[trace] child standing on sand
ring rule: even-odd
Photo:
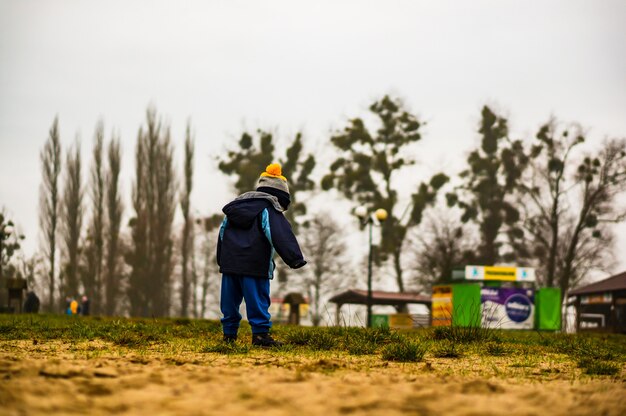
[[[223,208],[225,216],[220,229],[217,246],[217,260],[222,278],[220,307],[223,314],[222,324],[225,342],[234,342],[237,338],[237,334],[242,317],[238,309],[245,298],[248,320],[252,328],[252,344],[265,347],[279,346],[283,344],[272,338],[269,332],[272,325],[268,311],[270,304],[270,281],[273,277],[275,265],[273,260],[274,254],[278,253],[285,263],[293,269],[298,269],[306,264],[297,241],[287,220],[282,213],[287,210],[291,201],[287,181],[279,164],[270,164],[260,176],[256,190],[242,194]]]

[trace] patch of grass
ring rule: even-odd
[[[445,340],[460,344],[478,342],[485,342],[496,339],[497,337],[494,329],[478,327],[478,326],[463,327],[457,326],[441,326],[437,327],[434,327],[432,331],[432,339],[437,340]]]
[[[377,345],[373,343],[363,339],[354,337],[355,338],[350,338],[345,341],[345,347],[349,354],[354,355],[368,355],[375,354],[377,350]]]
[[[459,358],[463,355],[462,351],[462,347],[460,345],[448,340],[444,340],[436,345],[433,351],[433,355],[438,358]]]
[[[391,330],[387,327],[379,327],[375,328],[346,328],[343,338],[344,347],[351,355],[366,355],[375,354],[379,348],[390,343],[399,341],[401,338],[399,334]]]
[[[0,326],[0,336],[4,339],[11,339],[14,331],[15,327],[14,325],[7,324],[3,324],[1,325]]]
[[[553,352],[557,353],[566,354],[575,359],[586,358],[592,358],[596,360],[607,361],[612,361],[617,360],[626,356],[626,346],[624,342],[620,340],[621,335],[609,334],[551,334],[549,335],[542,335],[538,343]]]
[[[121,346],[127,347],[131,348],[144,347],[149,345],[149,340],[139,334],[133,332],[127,331],[122,332],[114,333],[107,339],[116,345]]]
[[[533,355],[527,354],[521,357],[520,358],[520,359],[509,365],[509,367],[516,368],[533,368],[537,366],[537,363],[538,357]]]
[[[314,335],[313,332],[304,328],[294,328],[284,332],[284,337],[287,343],[294,345],[305,346],[309,345]]]
[[[391,343],[385,346],[382,351],[382,358],[387,361],[410,362],[417,362],[422,360],[428,349],[427,343],[422,343],[403,338],[396,342]]]
[[[382,345],[399,339],[399,335],[395,332],[393,332],[387,325],[382,327],[372,328],[366,328],[362,331],[363,337],[366,341],[371,343],[375,345]]]
[[[493,356],[503,356],[507,354],[509,352],[507,348],[500,342],[490,341],[485,346],[485,350],[488,355]]]
[[[620,370],[620,366],[614,363],[593,359],[595,358],[586,357],[578,360],[577,365],[580,368],[588,375],[606,375],[610,376],[618,374]]]
[[[219,342],[207,345],[201,349],[201,352],[206,353],[233,354],[247,354],[250,350],[250,345],[248,344]]]
[[[175,318],[171,321],[176,325],[188,325],[192,324],[193,321],[189,318]]]
[[[282,331],[281,334],[287,344],[307,347],[315,351],[326,351],[334,349],[339,346],[340,336],[329,329],[332,328],[316,328],[294,327],[289,327]]]
[[[336,337],[331,334],[327,332],[318,331],[315,335],[310,338],[308,345],[311,349],[319,351],[326,350],[326,351],[334,349],[338,345],[338,341]]]

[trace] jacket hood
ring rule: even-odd
[[[249,228],[253,223],[255,218],[266,208],[271,206],[279,212],[283,211],[276,197],[263,192],[248,192],[241,195],[231,202],[223,207],[222,211],[228,218],[229,223],[239,228]]]

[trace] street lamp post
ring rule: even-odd
[[[380,223],[387,219],[388,214],[387,211],[381,208],[377,209],[374,213],[368,215],[368,209],[364,206],[359,206],[354,210],[354,214],[360,219],[363,225],[368,225],[369,243],[368,265],[367,288],[367,326],[369,329],[372,325],[372,267],[373,255],[372,246],[373,248],[372,239],[373,227],[375,218]]]

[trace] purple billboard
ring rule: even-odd
[[[534,326],[534,289],[482,287],[481,292],[482,318],[482,326],[490,328],[515,329],[532,329]]]

